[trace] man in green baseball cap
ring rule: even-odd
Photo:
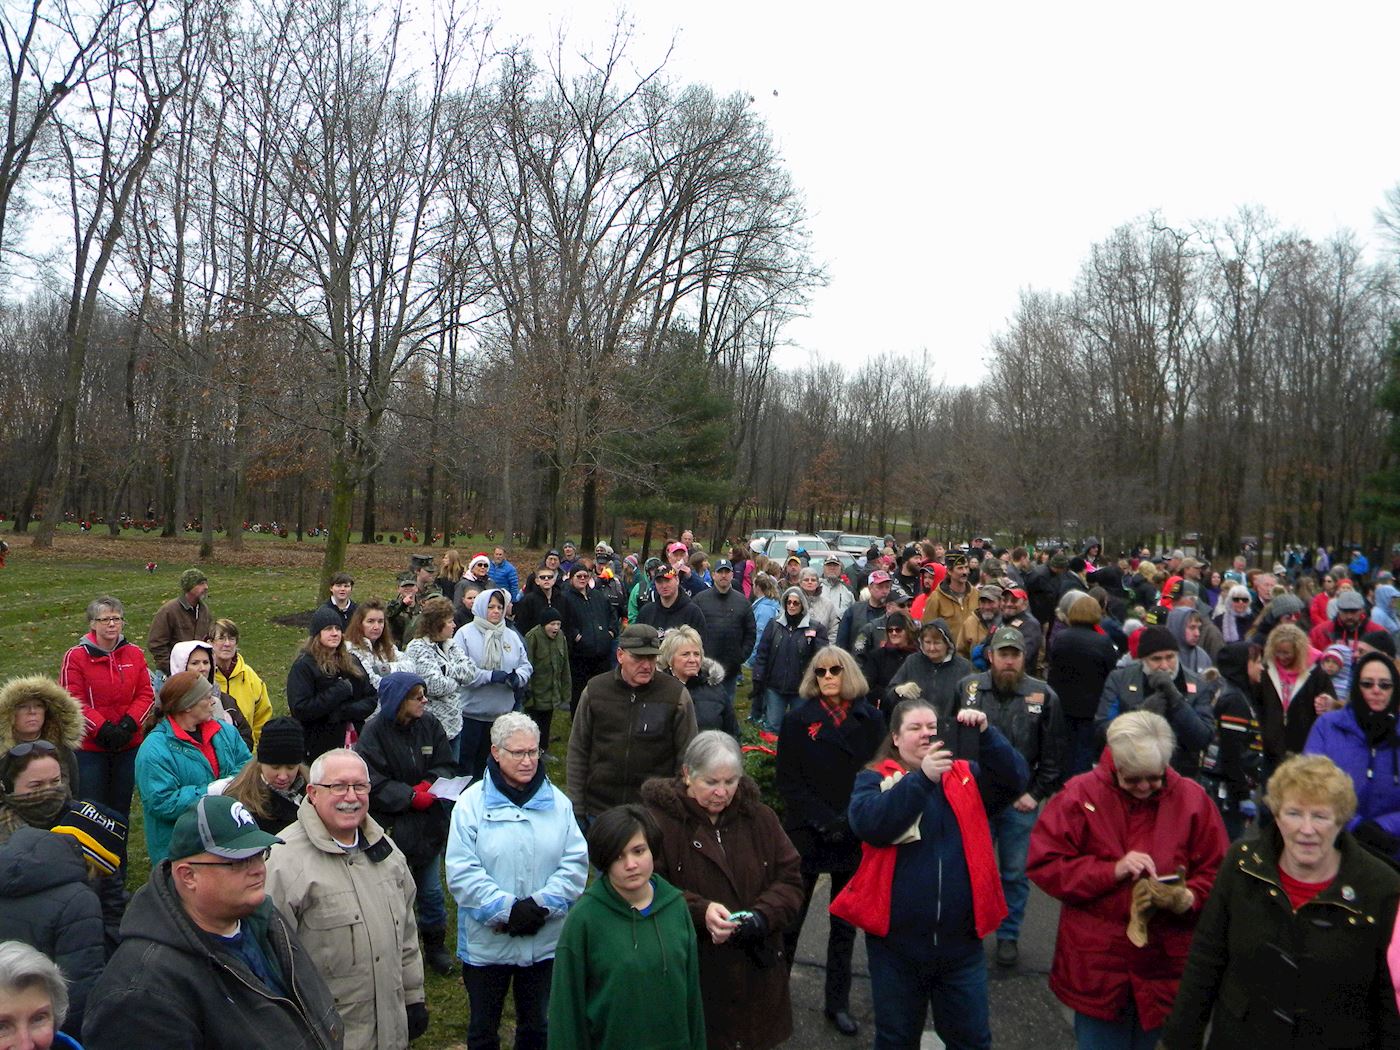
[[[164,603],[153,618],[148,634],[148,649],[158,669],[166,676],[170,673],[170,656],[175,644],[184,641],[208,641],[211,637],[213,618],[205,599],[209,589],[208,576],[199,568],[189,568],[182,573],[179,579],[180,595]]]
[[[228,796],[205,795],[178,818],[171,836],[170,855],[135,894],[123,920],[123,940],[93,990],[84,1024],[83,1043],[91,1050],[174,1045],[205,1050],[252,1048],[309,1050],[343,1045],[344,1027],[330,991],[293,930],[265,893],[266,856],[282,839],[262,831],[242,803]]]
[[[1063,765],[1062,750],[1066,732],[1058,697],[1046,682],[1027,675],[1025,668],[1025,637],[1017,627],[1005,626],[995,629],[987,643],[989,670],[965,678],[959,688],[958,705],[985,710],[990,724],[996,727],[1023,756],[1029,769],[1029,782],[1022,793],[1010,796],[989,794],[985,801],[1009,914],[997,929],[996,961],[999,966],[1014,967],[1018,960],[1018,938],[1029,895],[1026,864],[1030,835],[1036,821],[1040,803],[1061,786]]]

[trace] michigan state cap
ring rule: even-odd
[[[225,859],[240,860],[255,856],[272,845],[281,844],[283,840],[262,830],[244,805],[236,799],[221,795],[206,795],[177,819],[170,841],[168,857],[177,860],[206,852]]]

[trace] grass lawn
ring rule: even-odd
[[[140,534],[111,539],[103,531],[85,535],[65,526],[51,550],[36,551],[23,539],[6,534],[12,546],[5,569],[0,569],[0,678],[39,673],[57,677],[62,655],[87,629],[85,610],[88,601],[100,595],[114,595],[125,604],[127,640],[144,648],[147,627],[159,605],[177,594],[179,573],[196,562],[197,537],[163,540]],[[210,577],[209,605],[214,616],[234,619],[240,630],[240,653],[267,683],[276,714],[286,714],[285,678],[306,632],[277,624],[275,619],[309,611],[320,601],[315,592],[321,554],[319,543],[250,536],[243,552],[228,551],[220,544],[214,558],[199,564]],[[464,1046],[467,1014],[466,997],[459,975],[440,977],[427,971],[427,993],[432,1022],[428,1034],[414,1044],[416,1049]],[[395,572],[405,566],[412,546],[350,546],[350,569],[356,576],[355,598],[393,597]],[[149,874],[138,804],[133,805],[128,886],[133,891]],[[569,726],[566,712],[555,717],[555,750],[561,755]],[[456,908],[448,894],[449,948],[455,944]],[[502,1039],[513,1039],[512,1007],[508,1002]],[[563,762],[549,767],[551,781],[563,784]],[[461,551],[480,550],[485,542],[479,537],[458,546]],[[740,719],[748,708],[746,685],[740,691]],[[515,558],[516,567],[536,564],[532,557]],[[154,574],[145,570],[150,560],[159,564]]]

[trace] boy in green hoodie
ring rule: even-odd
[[[538,624],[525,635],[527,656],[533,670],[527,686],[523,709],[539,726],[539,746],[542,753],[547,752],[551,737],[552,718],[555,709],[568,709],[570,697],[570,674],[567,641],[562,632],[561,614],[553,608],[546,608]]]
[[[595,879],[569,913],[557,945],[550,993],[548,1043],[551,1050],[627,1050],[644,1045],[650,1050],[706,1050],[695,928],[682,893],[653,872],[652,844],[660,841],[660,830],[644,807],[624,804],[601,814],[587,832],[590,863],[605,875]]]

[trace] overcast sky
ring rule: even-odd
[[[1124,223],[1155,210],[1174,226],[1227,217],[1243,204],[1265,208],[1280,224],[1318,238],[1348,226],[1381,251],[1372,218],[1386,189],[1400,180],[1394,47],[1400,36],[1400,3],[1198,3],[802,4],[752,0],[714,0],[696,6],[652,1],[630,4],[639,65],[676,45],[669,67],[676,77],[752,94],[809,206],[815,253],[831,282],[814,293],[809,317],[792,324],[788,338],[806,355],[853,365],[881,350],[914,353],[926,348],[943,378],[972,380],[992,334],[1003,328],[1023,287],[1068,291],[1091,245]],[[562,23],[577,51],[604,45],[619,6],[602,0],[509,0],[497,9],[498,34],[547,43]]]

